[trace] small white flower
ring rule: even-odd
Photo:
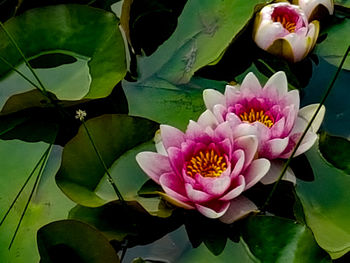
[[[81,121],[85,120],[84,119],[87,115],[86,111],[80,109],[76,111],[76,115],[75,118],[80,120]]]

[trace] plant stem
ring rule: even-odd
[[[266,207],[269,203],[278,185],[288,168],[290,163],[301,143],[316,117],[320,110],[322,106],[325,102],[330,93],[341,70],[350,51],[350,47],[349,45],[336,72],[334,76],[330,85],[323,96],[315,112],[310,120],[307,125],[300,138],[294,148],[290,156],[284,165],[284,166],[280,175],[274,185],[266,201],[260,210],[264,211]]]
[[[2,57],[0,57],[0,61],[1,60],[6,64],[14,71],[17,73],[27,81],[33,86],[39,90],[41,93],[42,91],[38,86],[22,73],[18,70],[5,59]]]
[[[42,161],[40,169],[34,183],[34,185],[32,189],[28,199],[25,206],[24,210],[21,215],[20,219],[10,243],[8,249],[10,250],[20,227],[27,210],[36,188],[38,184],[40,178],[43,172],[50,150],[51,150],[52,144],[50,144],[49,151],[46,151],[44,157],[43,161]]]
[[[29,181],[33,175],[37,168],[45,157],[46,156],[47,156],[51,148],[51,145],[50,145],[41,157],[35,166],[26,180],[19,191],[9,207],[0,223],[0,227],[2,225],[6,218],[16,202],[19,197]]]
[[[86,124],[84,120],[82,120],[82,122],[87,134],[92,145],[107,175],[109,183],[111,184],[120,201],[123,203],[125,203],[125,201],[122,195],[118,189],[112,177],[109,172],[107,167],[100,153],[95,144],[91,134],[88,129]]]
[[[1,27],[4,31],[12,43],[20,54],[25,63],[32,73],[35,78],[38,82],[40,86],[42,91],[44,94],[49,95],[46,93],[48,93],[42,82],[40,80],[38,76],[34,70],[31,66],[29,62],[22,51],[19,47],[18,45],[12,36],[5,27],[1,21],[0,24]]]

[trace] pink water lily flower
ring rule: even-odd
[[[317,19],[318,20],[328,15],[332,15],[334,11],[334,1],[332,0],[293,0],[292,4],[299,5],[301,9],[302,9],[309,20],[310,21]]]
[[[256,184],[266,174],[270,167],[268,159],[255,157],[258,146],[258,141],[255,135],[252,135],[252,126],[243,123],[232,129],[227,121],[219,124],[210,111],[205,111],[197,122],[190,121],[185,133],[173,127],[165,125],[160,125],[162,144],[157,147],[160,152],[141,152],[136,157],[137,162],[145,173],[152,179],[161,186],[165,193],[163,198],[176,205],[188,209],[195,209],[207,217],[212,218],[220,218],[223,222],[230,223],[257,209],[253,202],[241,195],[244,191]]]
[[[309,23],[307,17],[299,6],[293,5],[286,2],[281,2],[268,5],[263,8],[256,16],[253,33],[253,38],[257,45],[261,48],[272,54],[283,57],[292,62],[297,62],[305,58],[315,45],[319,31],[319,22],[315,20]]]
[[[210,89],[204,91],[203,96],[206,107],[211,110],[219,123],[228,121],[233,128],[244,123],[253,126],[256,130],[259,143],[258,150],[258,156],[272,160],[280,158],[289,158],[294,148],[319,104],[311,104],[299,110],[299,92],[296,90],[288,91],[288,85],[286,75],[281,71],[274,74],[267,82],[263,88],[256,77],[253,73],[248,73],[240,86],[226,86],[225,94],[222,94],[218,91]],[[325,108],[322,106],[321,110],[317,116],[298,149],[295,156],[305,152],[314,144],[317,138],[317,132],[325,114]],[[271,183],[279,176],[278,172],[282,166],[280,160],[271,162],[272,167],[267,176],[261,181],[264,183]],[[295,181],[292,175],[292,171],[289,169],[289,180]]]

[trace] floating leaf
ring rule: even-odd
[[[47,262],[51,263],[60,262],[97,263],[119,263],[119,258],[116,252],[105,236],[97,230],[87,224],[80,221],[70,220],[62,220],[60,221],[53,222],[41,228],[38,232],[38,247],[42,262]]]
[[[146,117],[160,123],[172,125],[184,130],[190,119],[196,120],[205,108],[202,97],[203,90],[207,88],[215,88],[222,91],[224,90],[226,82],[209,80],[198,78],[193,78],[190,83],[183,85],[175,86],[166,81],[158,79],[154,79],[146,83],[130,82],[123,81],[123,87],[128,100],[129,106],[130,114],[137,116]]]
[[[81,126],[77,135],[71,141],[67,143],[63,152],[62,163],[59,171],[56,176],[56,181],[58,185],[67,196],[77,203],[82,205],[94,207],[103,205],[109,201],[100,197],[96,192],[101,187],[100,184],[105,174],[105,170],[100,162],[96,153],[83,126]],[[124,115],[112,114],[114,115],[104,115],[87,121],[86,125],[92,135],[94,142],[108,168],[110,166],[127,151],[153,138],[155,132],[158,127],[157,124],[146,119]],[[128,170],[127,179],[131,183],[135,182],[129,178],[134,174]],[[117,185],[119,186],[118,169],[114,178]],[[107,188],[112,188],[109,184]],[[113,198],[116,198],[114,193]]]
[[[347,33],[350,32],[350,19],[344,18],[336,24],[331,26],[324,31],[324,33],[327,33],[327,37],[325,41],[316,46],[316,53],[322,57],[330,63],[336,66],[338,66],[344,55],[344,54],[348,47],[350,42],[350,34]],[[349,70],[350,70],[350,61],[348,58],[344,64],[343,68]]]
[[[135,201],[129,201],[124,204],[117,201],[114,201],[97,208],[92,208],[81,206],[77,206],[70,211],[69,217],[86,222],[95,227],[105,234],[109,240],[116,240],[121,243],[125,240],[127,240],[127,246],[132,247],[138,245],[143,245],[154,242],[169,232],[171,232],[178,228],[182,223],[181,218],[173,216],[165,219],[150,215],[140,204]]]
[[[55,184],[54,175],[58,171],[62,151],[62,147],[54,146],[52,150],[44,171],[18,231],[17,235],[10,250],[8,248],[30,193],[34,184],[34,177],[30,180],[4,222],[0,228],[0,262],[24,262],[33,263],[39,261],[39,255],[36,246],[36,233],[39,228],[52,221],[62,219],[67,216],[69,211],[75,204],[65,197]],[[0,220],[3,218],[15,197],[40,158],[47,148],[48,144],[42,142],[34,143],[29,143],[17,140],[4,141],[0,140],[0,164],[1,168],[0,179]],[[36,177],[37,172],[32,176]]]
[[[315,241],[311,231],[306,227],[308,226],[298,224],[291,220],[272,216],[253,216],[248,219],[243,230],[243,239],[252,254],[261,262],[274,262],[278,263],[299,262],[331,262],[326,253],[320,249]]]
[[[350,174],[350,141],[344,138],[330,135],[325,132],[320,135],[319,146],[322,155],[326,160],[339,169],[343,170],[345,173]]]
[[[315,145],[311,150],[306,153],[315,175],[315,180],[311,183],[298,180],[296,190],[304,209],[305,216],[307,224],[311,229],[318,244],[330,254],[333,259],[341,257],[350,250],[350,227],[349,223],[350,213],[350,205],[349,207],[350,194],[349,190],[350,186],[350,175],[346,174],[342,171],[337,169],[324,161]]]
[[[57,70],[51,69],[36,70],[43,81],[49,91],[53,91],[59,98],[75,100],[79,98],[98,98],[107,96],[113,88],[124,76],[126,72],[125,55],[123,40],[117,25],[118,21],[112,13],[82,5],[60,5],[34,9],[28,11],[7,21],[4,25],[28,59],[36,58],[42,55],[54,53],[69,55],[78,59],[80,71],[76,69],[76,63],[60,66]],[[12,65],[17,67],[23,63],[22,58],[2,29],[0,35],[0,56],[4,58]],[[20,80],[12,73],[7,75],[12,69],[2,61],[0,67],[0,74],[3,78],[1,83],[8,82],[6,86],[12,86],[11,92],[6,91],[7,95],[23,92],[24,87],[15,85]],[[77,73],[82,74],[85,79],[89,77],[87,69],[91,76],[91,85],[85,81],[85,85],[78,82]],[[53,74],[57,73],[55,80],[46,79],[48,71]],[[68,71],[74,81],[68,85],[67,78]],[[27,72],[22,65],[21,70]],[[67,72],[62,74],[61,68]],[[59,86],[59,92],[55,86]],[[31,74],[27,76],[32,79]]]

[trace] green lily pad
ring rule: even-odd
[[[124,76],[126,72],[126,67],[124,45],[121,34],[117,26],[118,21],[112,13],[82,5],[59,5],[30,10],[9,20],[4,24],[7,31],[11,34],[26,57],[31,59],[48,54],[64,54],[78,58],[78,62],[50,69],[35,69],[39,76],[47,86],[48,90],[53,92],[58,98],[74,100],[82,98],[98,98],[107,96],[113,88]],[[32,78],[23,64],[22,58],[3,30],[0,31],[0,55],[12,65],[24,72],[31,80]],[[6,91],[6,95],[19,93],[29,88],[28,84],[24,85],[12,72],[9,66],[1,61],[0,66],[0,76],[2,76],[2,83],[12,91]],[[89,77],[88,72],[91,77],[91,85]]]
[[[145,83],[123,81],[123,87],[129,103],[129,113],[136,116],[145,117],[160,123],[172,125],[181,129],[185,129],[190,119],[196,120],[205,109],[202,94],[204,89],[213,88],[222,91],[225,89],[226,82],[210,80],[194,77],[191,82],[183,85],[175,86],[165,80],[155,79],[150,80]]]
[[[305,225],[301,225],[291,220],[272,216],[253,216],[248,219],[243,230],[243,239],[251,253],[261,262],[274,262],[278,263],[297,262],[331,262],[328,255],[319,247],[315,241],[311,231]]]
[[[97,208],[91,208],[78,205],[70,211],[69,218],[86,222],[100,230],[110,240],[115,240],[121,243],[127,239],[127,246],[132,247],[138,245],[143,245],[151,243],[159,239],[166,234],[175,230],[183,223],[180,217],[174,217],[162,218],[155,216],[151,216],[137,201],[128,201],[124,203],[118,201],[114,201]]]
[[[350,19],[344,18],[336,24],[331,26],[324,31],[327,35],[326,40],[316,46],[316,53],[322,57],[327,61],[335,66],[339,66],[340,63],[349,45],[350,41],[350,34],[347,32],[350,32]],[[343,68],[350,71],[350,59],[347,59],[344,64]]]
[[[339,169],[343,170],[346,174],[350,174],[350,141],[344,138],[330,135],[324,132],[320,135],[319,146],[322,155],[326,160]]]
[[[102,263],[119,263],[119,258],[113,247],[105,236],[97,230],[87,224],[80,221],[70,220],[62,220],[60,221],[53,222],[41,228],[38,232],[38,247],[41,258],[41,262],[46,262],[50,263],[61,262]]]
[[[348,0],[335,0],[334,3],[345,7],[350,8],[350,1]]]
[[[72,140],[67,143],[63,152],[63,157],[60,169],[56,176],[56,181],[58,185],[65,194],[74,201],[79,204],[92,207],[100,206],[112,200],[116,200],[116,195],[112,191],[112,196],[108,197],[102,197],[104,191],[100,194],[103,182],[108,180],[104,179],[105,171],[99,159],[83,126],[81,126],[78,133]],[[146,119],[124,115],[112,114],[114,115],[104,115],[87,121],[86,124],[97,148],[107,167],[111,167],[113,163],[127,151],[153,138],[155,132],[158,128],[158,124]],[[118,169],[111,168],[111,175],[119,187],[119,174],[124,174]],[[130,177],[134,176],[131,170],[127,170],[127,180],[131,185],[136,183]],[[111,184],[107,184],[107,188],[112,190]],[[122,195],[126,192],[122,190]],[[136,161],[134,161],[134,166],[136,165]],[[116,175],[114,177],[114,170]]]
[[[320,154],[315,145],[306,155],[309,160],[315,175],[315,180],[311,183],[298,180],[296,190],[303,207],[307,224],[311,229],[318,244],[330,254],[333,259],[339,258],[350,251],[350,227],[349,223],[350,213],[350,205],[349,207],[350,194],[349,190],[350,186],[350,175],[334,167],[325,161]]]
[[[36,232],[44,225],[52,221],[66,218],[69,211],[75,204],[65,197],[55,184],[54,175],[58,171],[62,151],[62,147],[54,146],[52,149],[39,183],[27,210],[10,250],[8,248],[35,181],[39,168],[35,172],[0,228],[0,262],[20,262],[35,263],[39,261],[39,254],[36,247]],[[40,158],[49,146],[47,143],[40,142],[36,143],[29,143],[17,140],[12,140],[6,141],[0,140],[0,164],[1,168],[0,181],[0,221],[4,217],[6,212],[10,206],[15,197]]]
[[[195,71],[204,66],[217,59],[236,35],[244,26],[253,15],[255,4],[266,2],[257,0],[252,1],[238,0],[234,1],[226,0],[222,1],[216,0],[189,0],[186,4],[178,20],[178,25],[175,31],[166,42],[159,47],[150,57],[141,57],[138,62],[139,81],[143,82],[152,76],[167,80],[172,83],[177,84],[187,83],[190,79]]]

